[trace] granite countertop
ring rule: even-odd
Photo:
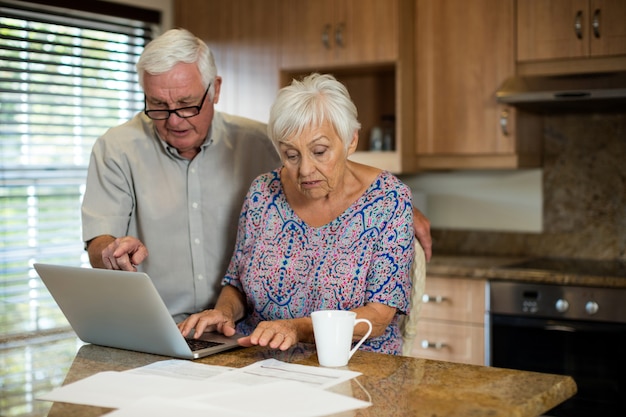
[[[438,276],[448,276],[494,280],[508,280],[549,284],[560,284],[612,288],[626,288],[626,276],[596,275],[581,273],[561,272],[536,269],[522,269],[509,266],[532,259],[533,258],[513,257],[467,256],[443,255],[435,255],[427,265],[426,270],[427,275]]]
[[[334,391],[373,403],[370,407],[349,413],[342,413],[341,417],[351,416],[438,417],[452,416],[527,417],[538,416],[574,395],[577,389],[574,380],[568,376],[538,373],[430,360],[357,351],[346,368],[363,373],[359,377],[333,388]],[[145,365],[160,360],[171,359],[165,357],[92,345],[83,345],[77,354],[63,384],[72,382],[102,371],[120,371]],[[307,365],[318,366],[314,345],[300,344],[285,352],[258,347],[238,349],[204,358],[197,361],[206,364],[236,367],[242,367],[263,359],[270,358]],[[112,410],[104,408],[62,403],[53,403],[48,417],[81,417],[100,416]]]

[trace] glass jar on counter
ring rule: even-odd
[[[382,151],[393,151],[395,148],[395,115],[383,115],[381,119],[382,141]]]
[[[373,127],[370,134],[369,145],[369,151],[391,151],[395,150],[395,115],[382,115],[380,125]]]
[[[383,129],[379,126],[374,126],[371,131],[369,143],[369,151],[381,151],[383,148]]]

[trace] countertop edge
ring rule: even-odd
[[[426,266],[426,276],[444,276],[493,280],[506,280],[549,284],[570,285],[610,288],[626,288],[626,277],[600,276],[566,273],[545,270],[519,269],[510,266],[530,258],[527,257],[499,257],[477,256],[460,256],[447,255],[434,257]]]

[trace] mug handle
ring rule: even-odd
[[[369,327],[368,331],[366,333],[358,342],[352,349],[349,353],[349,359],[350,359],[363,342],[368,338],[371,333],[372,329],[372,325],[370,321],[367,319],[356,319],[354,325],[355,326],[360,323],[366,323]]]

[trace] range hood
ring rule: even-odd
[[[626,111],[626,71],[619,72],[584,74],[554,75],[546,76],[518,76],[509,78],[501,85],[496,94],[497,101],[531,111],[542,112],[582,111],[586,112],[603,111]]]

